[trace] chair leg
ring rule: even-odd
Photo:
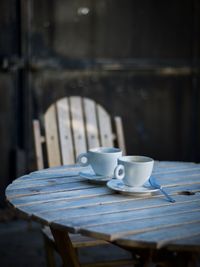
[[[43,235],[44,246],[45,250],[46,262],[46,266],[49,267],[56,267],[56,265],[54,255],[54,249],[47,238]]]

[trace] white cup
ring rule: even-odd
[[[152,173],[154,162],[152,158],[144,156],[123,156],[118,159],[118,166],[115,168],[114,173],[115,178],[119,179],[123,179],[124,184],[131,187],[137,187],[141,186],[148,180]]]
[[[81,153],[77,158],[77,163],[81,165],[82,166],[86,166],[91,165],[91,166],[94,171],[96,175],[107,176],[113,176],[115,167],[117,166],[117,162],[118,158],[122,156],[122,152],[121,149],[112,147],[99,147],[91,149],[86,153]],[[86,162],[82,161],[85,160]]]

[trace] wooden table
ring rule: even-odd
[[[48,169],[32,173],[19,178],[7,187],[6,192],[7,199],[12,206],[21,212],[45,225],[50,225],[53,234],[65,264],[66,260],[65,252],[66,246],[70,253],[72,261],[72,266],[80,266],[68,237],[68,232],[81,234],[112,242],[120,246],[135,250],[142,249],[150,251],[170,251],[182,252],[186,255],[198,255],[200,249],[200,164],[177,162],[156,162],[154,168],[153,175],[156,179],[176,201],[175,203],[168,202],[164,196],[159,193],[153,196],[138,198],[115,193],[104,185],[97,185],[89,183],[77,174],[84,169],[76,166],[66,166]]]

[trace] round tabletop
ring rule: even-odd
[[[145,194],[138,192],[135,194],[124,194],[123,190],[117,190],[109,188],[104,182],[96,184],[97,182],[78,174],[82,172],[87,174],[91,170],[76,165],[72,166],[65,166],[46,169],[30,173],[15,180],[6,188],[6,197],[10,204],[19,211],[24,213],[32,219],[40,222],[45,225],[49,225],[53,228],[66,230],[72,233],[80,233],[84,235],[113,242],[119,245],[133,248],[137,247],[154,248],[162,248],[186,250],[200,250],[200,164],[179,162],[156,162],[154,168],[152,176],[174,198],[176,202],[172,203],[167,200],[163,194],[147,186],[147,191]]]

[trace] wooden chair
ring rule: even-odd
[[[97,104],[92,100],[88,98],[84,98],[77,96],[63,98],[52,104],[44,114],[44,125],[45,137],[41,135],[40,120],[34,120],[33,125],[35,149],[36,153],[37,168],[40,169],[44,168],[44,161],[42,144],[45,145],[47,153],[48,167],[58,166],[64,164],[74,164],[77,156],[81,153],[86,152],[89,148],[101,146],[105,146],[112,147],[116,145],[122,149],[124,154],[126,153],[121,117],[114,117],[116,132],[114,135],[112,131],[111,118],[105,109],[101,105]],[[53,257],[53,249],[56,249],[54,241],[49,228],[45,227],[43,231],[43,235],[45,243],[47,260],[47,265],[50,267],[56,266]],[[107,242],[75,234],[70,235],[73,246],[77,249],[83,247],[95,246],[99,245],[108,244]],[[97,264],[97,266],[122,266],[125,264],[132,263],[132,260],[124,260],[111,263],[109,263],[114,265]],[[90,266],[96,266],[94,264]]]

